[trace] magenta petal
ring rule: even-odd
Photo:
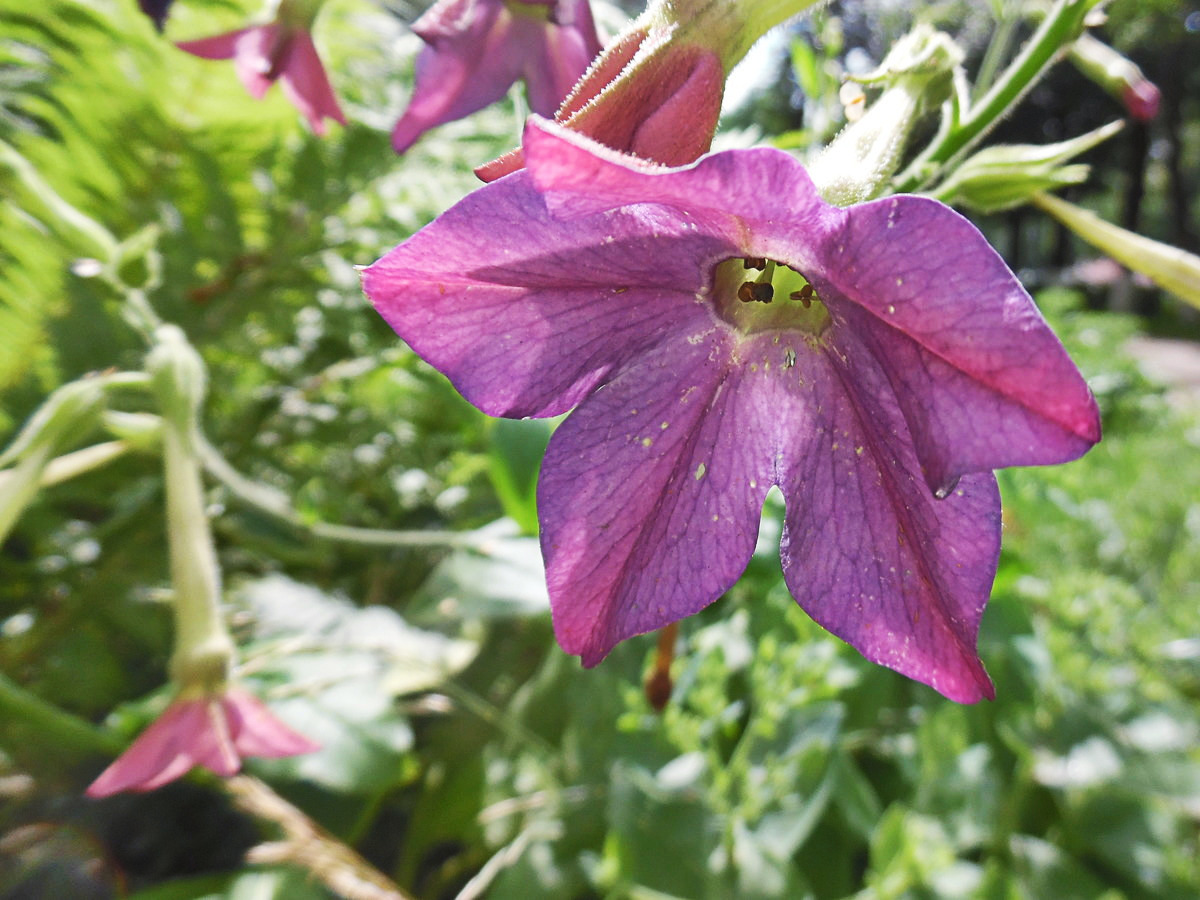
[[[818,623],[854,646],[868,658],[923,682],[955,700],[969,703],[994,694],[976,652],[977,633],[997,564],[1000,538],[1000,499],[991,474],[967,476],[947,499],[935,499],[926,486],[903,417],[883,375],[869,359],[844,355],[833,346],[818,356],[797,353],[797,365],[787,373],[777,370],[793,399],[776,407],[776,415],[812,423],[802,439],[791,442],[782,484],[787,510],[782,549],[784,575],[793,597]]]
[[[722,248],[684,223],[649,208],[567,223],[550,217],[525,175],[519,174],[476,191],[362,273],[364,290],[380,313],[424,359],[448,376],[465,397],[489,414],[516,417],[558,415],[575,405],[618,365],[659,342],[662,334],[695,324],[693,331],[711,324],[711,313],[694,299],[707,273],[694,268],[697,255],[718,258]],[[659,243],[651,251],[642,235],[656,233]]]
[[[428,129],[467,115],[502,98],[516,79],[520,69],[521,59],[502,45],[508,32],[511,18],[497,0],[443,0],[425,13],[412,29],[428,44],[419,53],[416,64],[413,95],[407,108],[393,130],[392,143],[396,152],[403,153]],[[500,18],[504,27],[492,33]]]
[[[126,790],[150,790],[184,774],[196,764],[190,747],[194,736],[206,727],[206,715],[202,701],[174,701],[85,791],[90,797],[102,797]]]
[[[230,689],[223,699],[224,710],[237,751],[244,757],[279,758],[318,751],[320,746],[286,726],[257,698],[242,690]]]
[[[206,768],[220,776],[227,777],[239,771],[241,767],[241,760],[234,745],[232,736],[221,697],[206,697],[203,702],[203,707],[205,719],[203,727],[197,729],[190,737],[190,751],[195,760],[195,764]]]
[[[1086,383],[1020,283],[973,225],[941,203],[918,197],[893,197],[849,209],[849,222],[825,260],[822,274],[831,287],[817,283],[833,309],[837,294],[846,298],[847,332],[859,336],[868,352],[883,364],[908,420],[930,487],[945,491],[964,473],[1003,466],[1055,463],[1077,458],[1100,439],[1099,412]]]
[[[544,459],[538,492],[541,538],[556,634],[566,652],[581,654],[584,665],[596,665],[619,640],[663,626],[700,610],[729,588],[745,568],[755,547],[762,502],[773,478],[772,434],[779,421],[771,407],[771,392],[759,391],[753,375],[734,365],[729,334],[714,325],[708,333],[679,338],[669,351],[643,356],[581,404],[554,434]]]
[[[232,59],[236,53],[239,40],[252,29],[239,30],[207,38],[190,41],[179,42],[175,45],[181,50],[197,57],[212,60]]]
[[[314,751],[318,747],[277,720],[261,702],[244,691],[235,688],[224,694],[175,701],[87,789],[88,796],[102,797],[126,790],[145,791],[157,788],[184,775],[195,766],[202,766],[220,776],[227,777],[240,771],[242,756],[279,757]]]
[[[326,116],[345,126],[346,122],[309,32],[301,30],[292,36],[280,80],[283,91],[289,100],[307,119],[316,135],[324,135],[327,129],[323,120]]]
[[[238,40],[234,60],[235,69],[239,78],[250,95],[256,99],[262,99],[268,90],[281,73],[280,56],[289,50],[279,42],[286,40],[278,25],[267,25],[249,29],[242,33]]]
[[[816,271],[826,253],[826,248],[845,226],[846,211],[824,204],[803,167],[790,155],[768,147],[709,155],[689,166],[669,169],[613,151],[584,136],[547,121],[531,118],[524,130],[525,161],[534,186],[545,194],[546,205],[556,217],[578,219],[632,204],[659,204],[670,208],[694,228],[719,239],[729,247],[729,256],[752,255],[787,261],[800,269]]]
[[[553,6],[549,20],[512,11],[501,0],[439,0],[412,28],[426,43],[417,60],[413,98],[392,132],[393,146],[398,153],[407,150],[426,130],[470,114],[502,98],[518,79],[526,80],[531,108],[538,113],[551,116],[600,48],[587,0],[568,0],[540,5]]]

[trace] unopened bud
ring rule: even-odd
[[[897,43],[876,72],[854,80],[862,84],[886,86],[884,92],[867,106],[861,117],[843,130],[809,167],[809,173],[824,199],[836,205],[845,206],[871,199],[881,192],[898,168],[911,129],[927,112],[935,110],[952,95],[954,69],[962,63],[962,52],[946,34],[921,24]]]
[[[1083,209],[1050,194],[1039,194],[1032,197],[1032,202],[1083,239],[1135,272],[1139,272],[1161,287],[1200,309],[1200,257],[1180,249],[1142,236],[1105,221],[1091,211]]]
[[[1123,127],[1121,122],[1114,123],[1067,141],[1046,145],[998,145],[984,149],[963,162],[933,195],[947,204],[966,207],[985,214],[1025,205],[1037,193],[1084,182],[1090,173],[1087,165],[1066,163],[1117,133]]]
[[[146,369],[150,374],[162,408],[163,415],[177,425],[194,422],[206,392],[207,373],[203,361],[179,327],[172,325],[163,325],[156,329],[154,346],[146,357]]]
[[[1071,47],[1070,58],[1079,70],[1125,106],[1130,116],[1141,121],[1149,121],[1157,115],[1161,99],[1161,92],[1144,74],[1138,66],[1111,47],[1089,34],[1083,34]]]

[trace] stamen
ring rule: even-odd
[[[754,269],[762,271],[766,266],[768,261],[764,258],[758,257],[748,257],[743,259],[743,268],[747,270]]]
[[[774,290],[770,282],[743,282],[738,291],[738,299],[744,303],[751,302],[771,303],[774,295]]]
[[[789,294],[789,299],[801,301],[805,309],[811,308],[812,299],[816,296],[811,284],[806,284],[800,290]]]

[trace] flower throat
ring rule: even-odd
[[[814,288],[801,273],[783,264],[765,258],[750,257],[730,259],[717,265],[714,274],[713,298],[718,314],[727,322],[746,334],[775,330],[795,330],[818,338],[830,324],[829,313]]]

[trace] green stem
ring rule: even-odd
[[[1085,16],[1103,0],[1059,0],[1000,79],[968,113],[957,127],[949,130],[922,153],[897,179],[897,193],[909,193],[928,183],[948,161],[968,149],[984,136],[1036,81],[1061,52],[1066,50],[1082,32]]]
[[[772,28],[811,7],[825,2],[825,0],[659,0],[650,4],[637,23],[652,30],[674,31],[679,42],[709,47],[719,54],[725,71],[729,72],[745,55],[759,38]]]
[[[13,469],[0,472],[0,544],[4,540],[10,530],[37,494],[53,448],[51,443],[42,443],[34,447]]]
[[[168,540],[176,625],[176,646],[171,662],[172,677],[182,686],[210,690],[223,686],[235,652],[220,610],[220,572],[204,505],[199,462],[194,443],[170,417],[164,417],[163,443],[165,470]]]
[[[5,720],[19,720],[37,730],[41,736],[55,743],[89,752],[117,754],[125,747],[122,741],[83,719],[63,710],[21,687],[4,675],[0,673],[0,710]]]
[[[237,471],[211,444],[201,437],[198,442],[200,456],[207,471],[239,500],[272,517],[315,538],[337,542],[373,546],[410,547],[445,547],[484,550],[493,537],[471,532],[434,531],[430,530],[410,531],[379,529],[342,525],[304,519],[283,493],[256,482]]]
[[[975,89],[977,93],[986,91],[993,84],[1001,62],[1008,54],[1016,32],[1017,18],[1002,15],[986,51],[975,79]]]

